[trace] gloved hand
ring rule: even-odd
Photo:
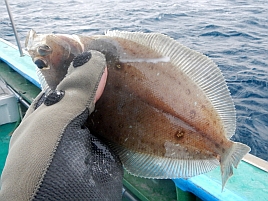
[[[109,150],[107,146],[91,134],[87,128],[83,126],[90,113],[94,110],[95,101],[100,97],[105,84],[105,71],[107,73],[105,56],[101,53],[96,51],[90,51],[77,56],[69,68],[66,76],[57,87],[56,90],[47,95],[41,92],[30,107],[20,125],[15,131],[12,136],[8,155],[4,169],[1,178],[0,200],[10,201],[23,200],[117,200],[121,200],[123,170],[122,166],[118,158]]]

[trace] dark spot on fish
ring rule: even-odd
[[[186,92],[187,95],[190,95],[191,92],[190,89],[187,89]]]
[[[215,147],[218,148],[221,146],[217,143],[215,143]]]
[[[225,153],[225,148],[222,148],[222,153]]]
[[[183,137],[185,133],[183,130],[177,130],[175,134],[175,136],[177,136],[179,138]]]
[[[193,118],[191,119],[195,118],[196,115],[196,111],[195,110],[191,110],[190,113],[190,118]]]

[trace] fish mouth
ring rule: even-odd
[[[47,61],[44,60],[40,58],[35,58],[34,61],[35,64],[38,68],[44,70],[42,69],[46,70],[51,68],[50,67],[47,62]]]

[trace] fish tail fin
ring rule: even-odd
[[[223,190],[226,183],[230,176],[231,177],[233,174],[233,165],[236,169],[240,161],[251,149],[246,145],[241,143],[235,142],[232,146],[230,150],[231,151],[225,152],[225,153],[221,155],[221,159],[220,162],[221,166],[222,184],[222,190]]]

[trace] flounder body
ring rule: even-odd
[[[222,74],[216,64],[205,56],[182,45],[170,38],[161,34],[147,33],[149,34],[112,31],[100,36],[82,36],[53,34],[43,35],[30,31],[26,42],[26,46],[34,61],[40,69],[45,79],[44,85],[48,84],[50,88],[55,89],[57,85],[63,78],[72,59],[81,52],[93,49],[105,53],[108,69],[108,79],[103,95],[96,104],[95,110],[90,116],[88,120],[89,129],[95,134],[106,140],[119,156],[126,170],[137,176],[149,178],[185,178],[208,172],[221,164],[222,183],[223,188],[228,178],[233,174],[233,166],[237,166],[244,155],[250,151],[249,147],[243,144],[231,141],[230,137],[235,133],[236,123],[236,117],[234,105]]]

